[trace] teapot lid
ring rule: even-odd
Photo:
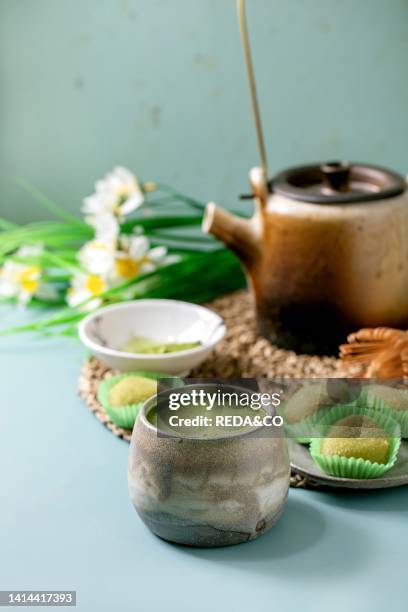
[[[407,186],[404,177],[392,171],[378,166],[340,161],[332,161],[326,163],[294,167],[278,173],[269,183],[270,191],[287,197],[291,199],[317,203],[342,203],[363,202],[394,197],[403,193]]]

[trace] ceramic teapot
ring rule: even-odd
[[[374,165],[340,162],[332,162],[286,169],[268,182],[262,168],[255,168],[249,173],[255,202],[255,211],[251,220],[239,217],[219,208],[213,203],[208,204],[203,223],[203,230],[212,234],[235,252],[243,264],[254,298],[259,332],[280,346],[302,352],[334,355],[349,332],[367,326],[408,327],[408,193],[405,178],[394,172]]]

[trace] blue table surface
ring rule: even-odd
[[[86,352],[76,340],[21,335],[0,338],[1,399],[0,408],[1,441],[0,450],[1,503],[0,516],[0,589],[49,590],[66,589],[77,591],[77,608],[86,611],[159,611],[196,612],[212,610],[242,611],[250,609],[269,611],[279,606],[284,610],[343,611],[349,608],[359,612],[389,609],[396,612],[408,610],[408,487],[371,493],[350,493],[291,490],[284,515],[272,530],[254,542],[223,549],[193,549],[172,545],[153,536],[137,516],[128,497],[127,484],[128,445],[105,429],[86,408],[76,393],[79,369]],[[2,326],[31,316],[2,306],[0,313]]]

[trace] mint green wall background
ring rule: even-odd
[[[144,178],[166,181],[205,200],[214,199],[223,204],[234,204],[236,195],[247,188],[247,169],[258,161],[243,68],[234,0],[0,0],[0,214],[14,220],[25,221],[46,216],[13,182],[14,175],[22,175],[72,212],[79,210],[82,197],[92,191],[93,181],[117,163],[126,164]],[[408,0],[247,0],[254,57],[271,170],[275,171],[287,165],[327,158],[346,158],[382,163],[403,172],[408,170]]]

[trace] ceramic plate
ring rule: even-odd
[[[400,486],[408,484],[408,441],[404,440],[401,445],[399,452],[397,461],[393,468],[380,478],[366,480],[342,478],[331,476],[322,471],[314,462],[311,457],[307,446],[298,444],[293,440],[289,438],[288,443],[292,469],[297,473],[310,479],[322,485],[336,487],[355,489],[376,489],[394,487]]]

